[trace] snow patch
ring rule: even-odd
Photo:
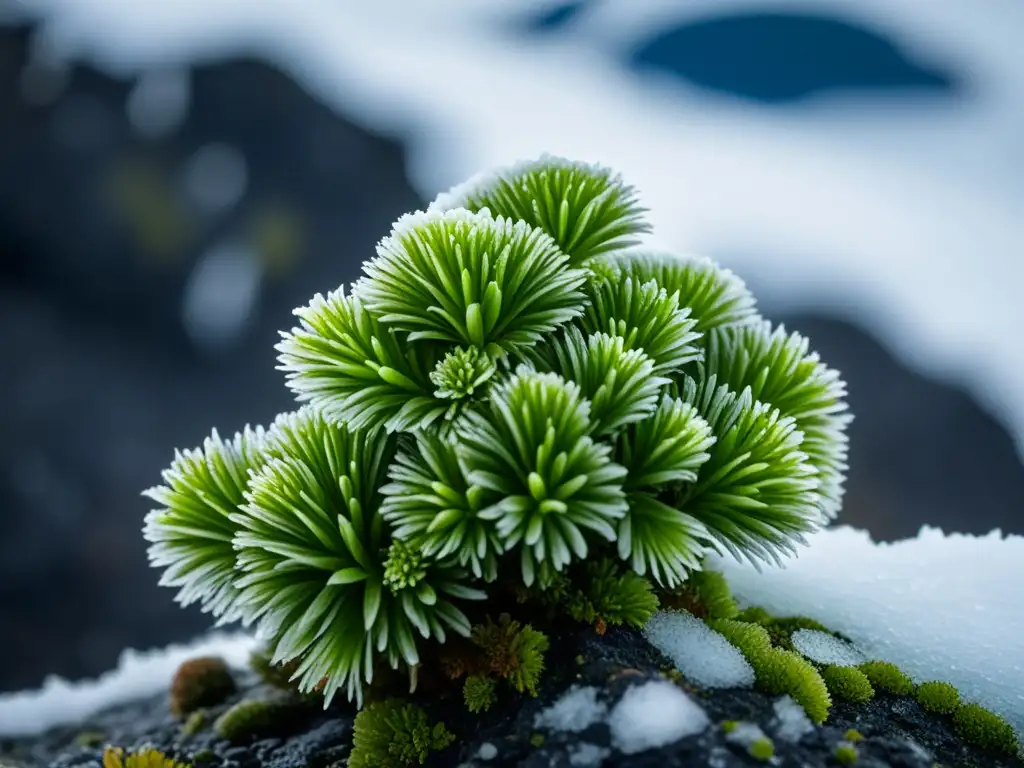
[[[730,556],[711,555],[706,567],[723,572],[737,600],[746,605],[757,605],[779,615],[806,615],[850,639],[868,658],[888,661],[899,666],[917,682],[932,679],[945,680],[957,687],[965,701],[975,701],[1008,719],[1020,735],[1024,733],[1024,664],[1021,657],[1021,639],[1024,635],[1024,605],[1020,585],[1024,584],[1024,536],[1003,536],[998,530],[982,537],[945,533],[926,525],[915,538],[889,543],[872,543],[868,533],[843,526],[809,535],[807,546],[781,568],[755,568]]]
[[[795,649],[805,657],[819,664],[824,664],[840,666],[856,666],[867,660],[861,652],[854,646],[828,633],[817,630],[801,629],[794,632],[791,637]]]
[[[612,711],[609,720],[613,746],[625,754],[632,754],[670,744],[687,737],[701,733],[710,723],[708,716],[702,708],[674,684],[661,680],[654,680],[628,689]]]
[[[728,642],[724,636],[708,627],[705,623],[685,611],[675,612],[658,611],[643,628],[643,633],[649,642],[670,659],[678,670],[689,680],[705,688],[744,688],[752,686],[755,678],[753,669],[738,649]]]
[[[774,720],[774,733],[777,739],[794,743],[798,742],[802,737],[814,731],[815,727],[808,717],[804,708],[789,695],[777,699],[773,704]]]
[[[171,645],[164,649],[143,652],[129,649],[122,653],[117,668],[93,680],[71,682],[55,676],[49,677],[40,690],[0,694],[0,736],[23,736],[36,735],[56,726],[76,724],[105,707],[167,690],[175,672],[184,661],[199,656],[219,656],[234,668],[245,668],[256,643],[250,635],[217,633],[184,645]]]
[[[605,759],[610,753],[609,749],[588,743],[583,743],[578,745],[569,757],[569,764],[572,766],[577,766],[581,768],[593,768],[602,764]]]
[[[558,731],[579,733],[603,719],[607,712],[606,704],[597,700],[598,690],[591,686],[584,687],[573,686],[552,705],[535,716],[535,727]]]

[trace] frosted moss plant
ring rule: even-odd
[[[196,602],[219,619],[254,625],[267,648],[266,668],[286,671],[300,690],[322,692],[328,702],[340,691],[358,703],[383,667],[407,672],[414,687],[422,665],[436,663],[446,643],[509,612],[522,614],[516,595],[569,606],[582,622],[643,624],[661,599],[677,595],[711,550],[734,552],[755,562],[780,562],[836,512],[841,504],[848,420],[843,384],[798,335],[766,323],[741,279],[707,259],[635,250],[648,227],[636,192],[607,168],[545,157],[471,180],[421,211],[400,217],[355,284],[315,295],[277,345],[281,370],[300,405],[267,428],[246,429],[228,441],[213,433],[200,448],[178,452],[161,485],[146,493],[157,504],[144,523],[152,560],[183,604]],[[516,691],[535,691],[547,641],[537,630],[529,668],[504,671]],[[489,698],[476,680],[469,691],[478,709]]]

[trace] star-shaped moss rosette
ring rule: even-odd
[[[546,157],[474,179],[397,222],[355,284],[315,296],[277,346],[281,370],[301,406],[266,429],[248,429],[226,442],[214,432],[201,448],[178,453],[161,486],[146,493],[160,505],[145,520],[151,558],[183,603],[197,602],[223,621],[238,619],[255,626],[275,664],[287,664],[299,689],[360,700],[381,664],[408,671],[414,683],[427,649],[505,612],[510,594],[587,591],[568,583],[595,562],[619,563],[624,573],[666,596],[700,568],[708,550],[729,551],[757,562],[780,562],[841,506],[849,419],[842,380],[810,351],[807,340],[762,320],[743,281],[706,258],[634,250],[648,227],[635,191],[607,168]]]

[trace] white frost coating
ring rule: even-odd
[[[606,704],[597,700],[598,690],[591,686],[583,687],[573,686],[552,705],[535,716],[534,727],[557,731],[578,733],[603,719],[607,712]]]
[[[0,736],[26,736],[38,734],[55,726],[75,724],[104,708],[167,690],[175,672],[183,661],[199,656],[219,656],[235,669],[246,666],[256,641],[249,635],[217,633],[207,636],[185,645],[172,645],[167,648],[143,652],[127,649],[121,655],[117,668],[95,679],[72,683],[57,677],[49,677],[40,690],[0,694]]]
[[[647,640],[669,658],[684,677],[705,688],[724,688],[751,687],[754,682],[754,671],[742,654],[719,633],[711,629],[703,622],[685,611],[675,612],[659,611],[653,615],[643,629],[643,633]]]
[[[749,565],[725,556],[709,556],[708,567],[722,571],[740,603],[760,606],[779,615],[807,615],[850,639],[868,658],[889,661],[903,668],[915,681],[935,679],[951,682],[967,701],[976,701],[1005,717],[1024,735],[1024,655],[1020,638],[1024,637],[1024,536],[1002,537],[999,531],[980,537],[955,534],[946,536],[939,529],[924,527],[916,538],[890,543],[873,543],[866,532],[843,526],[809,535],[808,546],[782,568],[764,568],[760,573]]]
[[[805,657],[817,663],[841,666],[855,666],[867,660],[861,652],[854,646],[828,633],[815,630],[801,629],[794,632],[791,637],[795,649]]]
[[[774,719],[773,724],[774,734],[777,739],[794,743],[799,741],[803,736],[814,731],[815,727],[808,717],[804,708],[791,697],[787,695],[776,700],[773,704]]]
[[[395,242],[411,234],[415,235],[416,231],[428,225],[445,222],[477,224],[483,219],[492,219],[488,209],[483,209],[477,213],[461,207],[442,210],[432,208],[425,211],[417,211],[401,215],[393,225],[391,233],[382,244]]]
[[[621,188],[624,196],[628,198],[635,195],[635,188],[624,184],[621,174],[600,164],[565,158],[543,153],[539,157],[521,159],[507,166],[475,174],[467,180],[438,195],[430,205],[428,210],[446,210],[465,206],[470,198],[483,196],[491,192],[502,183],[548,165],[558,169],[580,170],[594,176],[607,178],[609,189]]]
[[[705,711],[676,685],[662,680],[654,680],[628,689],[610,714],[609,721],[613,746],[623,753],[630,754],[667,745],[702,732],[708,727],[710,721]]]

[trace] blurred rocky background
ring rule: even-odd
[[[353,277],[396,216],[422,205],[406,181],[402,148],[335,115],[273,67],[252,58],[153,72],[123,82],[84,66],[63,64],[27,26],[0,24],[0,560],[0,691],[38,686],[48,673],[74,678],[95,675],[111,667],[124,647],[147,648],[189,638],[210,625],[198,610],[180,610],[147,565],[140,525],[149,505],[139,492],[158,482],[176,447],[196,446],[213,426],[228,434],[248,423],[266,423],[292,402],[273,360],[277,330],[291,326],[291,309]],[[856,417],[844,523],[867,528],[880,540],[914,535],[923,523],[961,532],[1024,532],[1024,471],[1006,432],[963,392],[909,372],[875,340],[848,323],[820,315],[790,316],[768,305],[766,314],[808,334],[822,357],[845,374]],[[733,34],[743,43],[748,23],[670,31],[637,53],[635,66],[661,66],[748,98],[782,102],[829,82],[879,89],[902,77],[910,88],[953,89],[953,79],[943,72],[909,70],[882,45],[861,69],[819,69],[817,82],[791,82],[789,87],[754,87],[737,73],[689,72],[693,60],[673,53]],[[532,21],[527,34],[549,33],[573,14],[571,2],[557,15]],[[820,48],[823,31],[805,30]]]

